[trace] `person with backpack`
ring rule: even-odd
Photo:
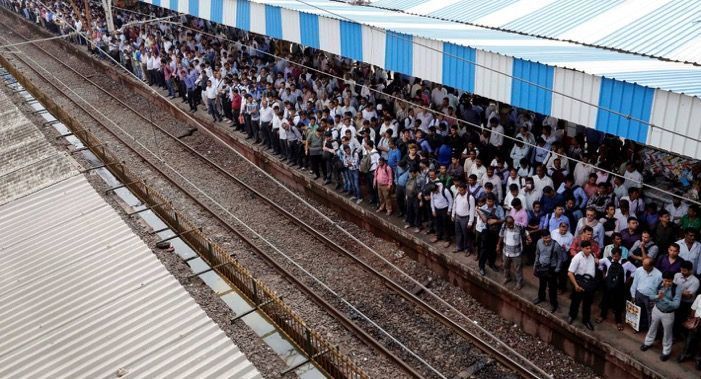
[[[619,247],[614,247],[611,251],[611,255],[602,259],[599,263],[599,268],[604,274],[604,290],[600,305],[600,317],[596,318],[596,323],[602,323],[607,317],[609,309],[613,311],[618,331],[623,331],[624,325],[625,306],[627,297],[626,288],[626,281],[632,274],[636,268],[633,264],[622,259],[622,249]]]
[[[522,255],[526,241],[530,244],[530,237],[524,227],[516,223],[513,217],[509,215],[505,219],[500,231],[496,250],[502,252],[504,265],[504,277],[503,284],[507,284],[513,280],[515,280],[514,290],[520,290],[523,286],[523,272]],[[511,267],[514,266],[514,274],[512,279]]]
[[[435,243],[441,240],[445,241],[443,245],[446,248],[450,246],[449,221],[449,215],[452,211],[453,199],[452,195],[448,189],[439,181],[427,185],[427,190],[431,191],[430,205],[436,231],[436,235],[432,238],[431,242]]]
[[[552,312],[556,312],[558,308],[557,289],[557,282],[559,273],[566,258],[566,252],[559,243],[553,241],[550,233],[546,233],[537,241],[536,246],[534,268],[534,274],[539,280],[538,296],[534,299],[533,304],[537,305],[546,300],[546,290],[547,290]]]
[[[377,193],[373,188],[374,175],[379,161],[380,156],[379,152],[375,149],[373,140],[365,139],[363,146],[363,152],[359,167],[359,171],[367,185],[371,200],[371,205],[377,205],[378,201],[378,197]]]
[[[660,361],[666,361],[670,358],[673,341],[673,329],[675,312],[680,306],[682,291],[677,289],[677,286],[673,283],[674,273],[667,271],[662,274],[662,282],[658,285],[657,290],[655,295],[649,298],[656,302],[651,314],[651,320],[648,332],[643,343],[640,347],[641,351],[647,351],[655,341],[660,323],[663,329],[662,350],[660,357]]]
[[[388,216],[392,214],[393,209],[392,200],[390,195],[394,182],[393,171],[387,163],[384,157],[380,156],[378,162],[377,168],[376,168],[373,180],[373,188],[379,193],[379,206],[378,204],[377,212],[385,211]]]

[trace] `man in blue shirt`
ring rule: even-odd
[[[662,282],[658,285],[656,294],[650,298],[655,301],[655,306],[652,312],[652,316],[649,330],[640,349],[644,351],[648,350],[654,342],[656,337],[658,328],[661,322],[663,329],[663,339],[662,343],[663,347],[660,358],[663,362],[669,359],[673,342],[673,330],[675,311],[679,308],[680,304],[682,291],[673,282],[674,274],[668,271],[662,275]]]
[[[633,282],[630,291],[631,297],[635,300],[635,304],[642,308],[640,324],[640,330],[647,330],[651,318],[652,310],[654,306],[654,299],[657,294],[657,290],[662,280],[662,274],[659,270],[655,268],[652,258],[644,258],[642,267],[637,268],[633,276]]]

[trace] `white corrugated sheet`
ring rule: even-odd
[[[64,153],[54,149],[35,125],[29,120],[24,115],[3,92],[0,92],[0,205],[8,202],[67,178],[77,173],[77,167],[74,161]]]
[[[81,174],[0,207],[0,258],[3,262],[0,270],[0,377],[114,377],[121,369],[132,377],[217,377],[250,378],[259,376],[255,368],[164,267],[145,244],[95,191]]]
[[[9,192],[7,184],[0,187],[5,204],[0,206],[0,363],[0,378],[103,378],[123,376],[134,378],[168,377],[173,378],[257,378],[261,375],[218,326],[214,323],[180,284],[165,268],[145,244],[77,171],[75,161],[49,144],[33,124],[24,119],[15,106],[0,92],[0,146],[1,150],[0,169],[3,181],[16,175],[15,192]],[[45,170],[18,169],[34,159],[32,154],[63,158]],[[38,163],[28,167],[45,167]]]

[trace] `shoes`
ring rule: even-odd
[[[689,358],[688,356],[684,354],[680,354],[677,359],[677,362],[681,363],[685,361],[685,360]]]
[[[594,328],[593,324],[589,321],[583,323],[585,327],[591,331],[595,330],[594,329]]]
[[[650,347],[650,346],[643,344],[640,346],[640,350],[643,351],[647,351]]]
[[[485,276],[486,274],[484,269],[482,267],[481,269],[480,267],[479,272],[481,276]]]
[[[404,229],[408,229],[412,226],[409,224],[405,224],[404,227]]]
[[[331,183],[331,180],[326,180],[322,183],[325,185],[327,185]]]
[[[672,354],[661,354],[660,356],[660,360],[664,362],[665,361],[669,360],[669,359],[671,355]]]
[[[356,200],[356,204],[358,204],[362,203],[363,199],[361,198],[360,198]]]
[[[571,325],[574,321],[576,319],[572,318],[574,317],[568,316],[567,320],[568,324],[570,324]]]
[[[551,313],[555,313],[559,308],[558,305],[555,305],[551,306],[551,310],[550,308]]]
[[[532,302],[533,305],[537,305],[543,302],[544,300],[545,299],[535,298]]]
[[[417,227],[413,229],[414,234],[415,233],[419,233],[421,229]]]
[[[451,242],[450,241],[446,241],[443,243],[443,247],[446,248],[450,246]]]
[[[518,284],[514,286],[514,290],[516,290],[517,291],[522,289],[523,288],[523,284],[519,284],[521,283]]]
[[[604,320],[604,318],[600,317],[598,318],[594,321],[598,324],[602,323]]]
[[[502,283],[505,284],[509,283],[510,281],[511,283],[511,279],[509,278],[505,278]]]
[[[438,238],[439,237],[435,236],[431,238],[430,241],[431,243],[435,243],[438,242]]]
[[[455,250],[454,253],[456,254],[460,254],[464,252],[464,250]]]
[[[386,214],[387,216],[391,216],[392,215],[392,211],[391,210],[387,210]]]
[[[376,212],[379,213],[383,211],[384,211],[384,209],[380,207],[381,208],[377,208]]]
[[[321,177],[319,175],[315,175],[314,180],[317,180]]]

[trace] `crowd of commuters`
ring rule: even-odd
[[[696,355],[700,370],[699,331],[691,325],[701,316],[699,289],[701,243],[697,241],[701,223],[698,206],[673,198],[662,204],[646,198],[638,145],[591,129],[570,127],[566,122],[494,102],[452,89],[318,51],[212,24],[196,18],[177,16],[180,23],[123,24],[148,18],[137,13],[116,12],[117,33],[107,34],[99,6],[92,6],[92,25],[86,29],[67,3],[53,2],[50,11],[31,1],[3,0],[6,6],[55,32],[70,33],[72,27],[89,32],[89,37],[78,41],[102,49],[147,83],[167,90],[169,96],[187,103],[192,113],[203,107],[215,122],[224,123],[296,168],[309,171],[315,180],[333,186],[357,203],[367,202],[378,211],[401,218],[410,232],[432,235],[431,240],[450,252],[474,257],[483,276],[489,267],[519,291],[524,285],[524,266],[531,264],[539,285],[535,305],[547,300],[553,313],[559,308],[558,295],[570,291],[569,323],[577,319],[581,308],[583,326],[591,330],[611,312],[618,330],[623,330],[627,299],[642,307],[640,329],[647,332],[640,350],[648,350],[661,326],[663,331],[661,360],[669,360],[673,338],[685,339],[679,362]],[[143,6],[137,10],[156,18],[168,15],[164,10]],[[600,314],[592,321],[591,312],[596,297]],[[683,196],[698,201],[698,191],[692,190]]]

